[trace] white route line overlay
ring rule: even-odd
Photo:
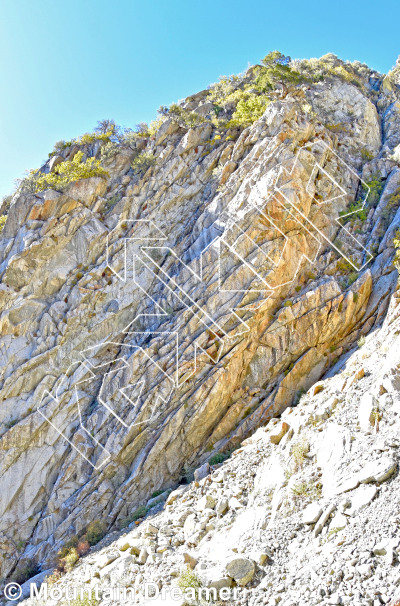
[[[248,200],[248,206],[258,212],[284,242],[279,259],[275,261],[251,238],[242,229],[230,213],[229,206],[221,214],[215,223],[225,217],[226,230],[206,245],[199,256],[200,268],[197,272],[185,262],[168,246],[140,246],[141,257],[137,253],[133,257],[133,268],[135,272],[135,262],[140,261],[154,277],[161,284],[208,330],[211,324],[222,336],[215,334],[214,343],[218,342],[217,360],[194,341],[193,372],[185,374],[183,382],[179,382],[179,336],[177,331],[142,331],[128,330],[140,318],[158,318],[170,316],[139,283],[133,275],[132,283],[150,299],[158,312],[150,314],[140,313],[123,329],[124,334],[147,335],[173,335],[175,339],[174,369],[172,375],[167,373],[141,346],[110,341],[104,342],[81,351],[82,360],[73,363],[58,383],[55,397],[47,389],[43,393],[38,412],[69,444],[80,455],[98,472],[111,458],[111,453],[84,427],[76,386],[90,379],[79,380],[75,386],[75,394],[79,418],[79,426],[85,431],[102,451],[99,464],[94,464],[51,420],[42,410],[42,404],[45,397],[49,397],[59,405],[60,401],[58,393],[71,367],[80,364],[95,377],[92,370],[111,365],[107,363],[92,367],[85,354],[99,346],[112,345],[138,350],[157,367],[160,372],[172,383],[171,391],[166,400],[158,394],[150,416],[142,421],[128,425],[121,417],[116,414],[104,399],[99,395],[98,399],[111,415],[127,429],[152,421],[157,415],[155,411],[158,401],[168,402],[174,389],[178,388],[197,372],[197,351],[203,353],[215,363],[219,361],[224,345],[223,339],[229,339],[248,331],[249,327],[236,312],[240,308],[233,308],[229,310],[242,326],[242,332],[229,335],[219,325],[148,253],[153,250],[168,251],[196,280],[203,281],[203,266],[205,254],[212,246],[218,250],[218,292],[235,293],[263,292],[267,299],[276,289],[294,282],[304,257],[311,263],[315,263],[323,244],[312,230],[331,246],[358,272],[367,265],[374,256],[339,221],[365,208],[370,191],[369,187],[349,165],[330,147],[320,139],[312,145],[321,144],[360,181],[366,194],[359,208],[334,219],[339,226],[364,252],[367,260],[359,267],[324,234],[285,194],[279,183],[281,178],[293,175],[301,154],[305,151],[310,152],[310,146],[306,145],[298,150],[290,170],[280,165],[272,194],[269,199],[273,199],[284,208],[309,236],[319,244],[312,259],[303,252],[299,259],[298,266],[292,280],[274,286],[265,278],[260,275],[256,268],[239,253],[236,247],[241,239],[247,238],[259,253],[269,260],[272,270],[278,267],[289,239],[260,207],[266,201],[257,182],[254,188],[258,195],[259,202]],[[127,250],[129,242],[167,241],[167,237],[152,220],[129,219],[121,222],[106,236],[106,265],[119,281],[126,283],[128,268]],[[221,270],[221,245],[226,246],[232,255],[239,259],[264,287],[253,289],[224,289],[222,285]],[[121,274],[112,267],[110,259],[110,237],[122,223],[150,227],[157,234],[153,236],[135,236],[124,238],[123,247],[123,270]],[[332,177],[320,163],[315,160],[306,188],[307,193],[312,194],[310,190],[316,174],[320,172],[331,181],[339,195],[324,200],[323,204],[348,195],[338,182]],[[129,387],[123,387],[118,390],[135,408],[139,402],[145,383],[142,379],[134,385],[134,390],[139,392],[135,404],[124,391]],[[233,243],[228,242],[227,234],[235,227],[239,234]],[[104,373],[100,394],[107,377],[121,368]],[[284,207],[277,194],[283,198],[290,208]],[[116,360],[127,366],[125,358],[121,357]],[[159,274],[156,274],[150,265],[154,265]],[[203,313],[209,324],[198,314]],[[296,215],[300,215],[304,222],[303,224]],[[317,204],[322,205],[317,199],[313,198]]]

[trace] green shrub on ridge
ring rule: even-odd
[[[88,178],[95,176],[108,176],[108,172],[101,166],[100,161],[93,157],[88,158],[82,163],[83,151],[77,152],[72,160],[67,160],[59,164],[55,167],[54,171],[48,174],[42,173],[35,174],[35,171],[31,171],[27,178],[22,181],[20,190],[35,193],[48,189],[63,190],[66,186],[75,181]]]

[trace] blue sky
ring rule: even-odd
[[[204,88],[224,74],[238,73],[259,60],[269,51],[277,49],[295,58],[314,57],[333,52],[343,59],[363,61],[383,73],[389,70],[400,53],[398,29],[400,9],[399,0],[387,0],[381,6],[370,0],[303,1],[237,0],[204,1],[175,0],[0,0],[0,196],[11,193],[14,179],[23,176],[24,170],[40,166],[56,140],[72,138],[93,129],[98,119],[113,118],[120,124],[133,127],[137,122],[153,120],[159,106],[168,104]]]

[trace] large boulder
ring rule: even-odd
[[[238,557],[229,561],[226,565],[226,571],[229,577],[231,577],[238,585],[243,586],[247,585],[253,578],[256,570],[256,567],[254,561],[242,557]]]

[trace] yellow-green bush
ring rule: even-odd
[[[246,126],[253,123],[261,117],[269,103],[269,99],[265,96],[257,95],[253,93],[249,93],[243,95],[236,105],[236,109],[232,116],[232,120],[228,122],[227,127],[236,126]]]
[[[147,169],[155,164],[156,160],[152,153],[148,152],[142,152],[135,157],[131,165],[132,169],[134,170],[135,174],[144,174],[147,170]]]
[[[270,90],[275,88],[278,83],[286,86],[299,84],[305,81],[305,77],[296,70],[290,65],[291,59],[278,51],[273,51],[266,55],[262,61],[263,68],[258,66],[255,74],[256,76],[254,84],[258,90],[265,91]]]
[[[291,490],[294,500],[308,499],[315,500],[321,498],[321,487],[317,486],[314,482],[310,481],[306,482],[307,481],[301,481],[293,486]]]
[[[113,133],[110,131],[106,132],[108,133],[95,133],[97,132],[83,134],[77,141],[77,143],[82,145],[85,144],[90,144],[95,142],[98,141],[108,142]]]
[[[390,195],[382,212],[382,217],[387,220],[390,216],[393,210],[399,207],[400,203],[400,188],[397,189],[397,190]]]
[[[142,518],[147,514],[148,510],[147,506],[142,505],[132,512],[128,517],[121,521],[121,528],[125,528],[126,527],[133,522],[138,520]]]
[[[58,560],[58,569],[63,572],[70,572],[75,565],[79,559],[79,555],[75,547],[70,547],[67,552]]]
[[[102,146],[100,152],[101,160],[103,161],[108,160],[113,158],[117,155],[120,150],[120,145],[117,143],[112,141],[108,141],[105,145]]]
[[[350,222],[353,223],[357,220],[365,221],[368,215],[368,211],[370,208],[374,208],[378,205],[384,186],[384,182],[377,176],[375,176],[365,184],[363,182],[360,194],[355,202],[351,203],[347,209],[339,213],[343,218],[344,223]],[[365,207],[362,206],[362,200],[365,199]]]
[[[114,120],[104,119],[105,120],[98,121],[97,125],[92,133],[86,133],[80,137],[77,141],[78,144],[90,144],[99,141],[108,142],[108,141],[117,139],[120,135],[122,130],[120,126],[116,124]]]
[[[61,140],[56,142],[52,151],[48,155],[51,157],[56,154],[60,153],[65,149],[75,144],[80,145],[91,144],[97,141],[101,141],[105,142],[114,141],[121,135],[122,130],[120,126],[116,125],[115,120],[103,120],[98,122],[98,124],[92,133],[84,133],[81,137],[72,139],[68,141]]]
[[[359,88],[362,88],[362,81],[355,70],[349,65],[338,65],[340,66],[326,67],[327,75],[339,77],[342,80],[350,84],[352,84]]]
[[[201,124],[205,121],[204,117],[197,113],[186,109],[179,105],[174,103],[167,107],[162,105],[158,111],[162,115],[167,116],[171,118],[175,121],[181,126],[187,128],[192,128]]]
[[[367,202],[369,208],[374,207],[378,204],[382,192],[384,187],[384,183],[378,176],[374,176],[372,179],[362,186],[364,195],[368,194],[366,202]]]
[[[164,120],[162,116],[159,116],[159,117],[151,121],[148,130],[148,132],[150,136],[154,136],[158,130],[161,126]]]
[[[347,274],[352,271],[354,270],[354,268],[348,260],[343,258],[340,258],[336,263],[336,270],[342,274]]]
[[[7,215],[3,215],[1,216],[0,217],[0,233],[1,233],[5,225],[7,219]]]
[[[86,593],[81,596],[79,594],[76,599],[69,602],[69,606],[96,606],[100,603],[99,602],[96,598],[88,593]]]
[[[135,132],[138,138],[147,138],[149,135],[149,126],[146,122],[142,122],[137,124],[134,132]]]
[[[291,59],[278,51],[273,51],[265,56],[260,65],[253,66],[249,81],[241,85],[239,76],[224,76],[220,78],[219,82],[213,85],[210,90],[207,98],[214,103],[219,108],[224,106],[228,103],[241,100],[244,93],[249,92],[253,89],[263,92],[269,92],[276,88],[279,83],[285,86],[296,85],[309,80],[306,77],[291,66]],[[249,72],[245,75],[249,78]]]
[[[52,189],[61,190],[71,183],[78,180],[89,178],[95,176],[108,176],[107,171],[100,166],[100,161],[93,157],[88,158],[82,163],[83,151],[78,151],[72,160],[66,160],[55,167],[54,172],[47,174],[42,173],[36,174],[33,170],[26,179],[22,182],[21,187],[22,191],[28,191],[35,193],[48,189]]]
[[[266,93],[272,92],[279,85],[286,90],[303,82],[308,81],[306,77],[292,67],[290,58],[277,51],[273,51],[264,57],[261,65],[256,65],[247,72],[244,81],[237,76],[225,76],[220,78],[219,82],[213,85],[208,94],[208,100],[213,101],[216,117],[213,121],[215,125],[228,127],[237,126],[247,126],[261,117],[270,101]],[[231,119],[225,118],[225,121],[218,118],[221,112],[232,111],[232,104],[234,104],[234,110]]]
[[[203,584],[199,576],[192,570],[189,567],[182,571],[179,577],[177,582],[178,586],[184,594],[189,591],[195,595],[195,602],[197,602],[199,597],[199,592],[203,585]]]
[[[106,527],[104,523],[98,520],[94,520],[89,524],[86,532],[82,539],[86,540],[92,546],[96,544],[105,536],[106,532]]]
[[[350,204],[346,210],[339,212],[339,216],[343,216],[343,222],[345,223],[349,222],[353,222],[360,218],[361,222],[366,220],[368,215],[368,210],[366,207],[362,207],[360,201]]]
[[[314,58],[306,60],[296,61],[294,63],[299,73],[310,82],[317,82],[329,78],[340,78],[341,80],[354,85],[359,88],[363,88],[363,73],[365,78],[369,76],[362,67],[356,67],[352,64],[348,62],[336,64],[332,64],[338,61],[336,57],[327,55],[319,59]]]
[[[291,449],[291,455],[294,465],[295,471],[297,471],[303,466],[306,459],[306,456],[310,449],[309,443],[304,437],[295,443],[294,443]]]
[[[226,103],[229,97],[235,90],[235,86],[239,81],[239,77],[236,75],[232,75],[230,76],[222,76],[217,83],[214,84],[210,89],[208,95],[208,100],[209,100],[216,104],[217,107]]]
[[[400,273],[400,230],[397,230],[393,242],[396,250],[394,262],[396,268]]]
[[[364,147],[360,150],[360,154],[363,161],[369,161],[373,159],[374,155],[368,148]]]

